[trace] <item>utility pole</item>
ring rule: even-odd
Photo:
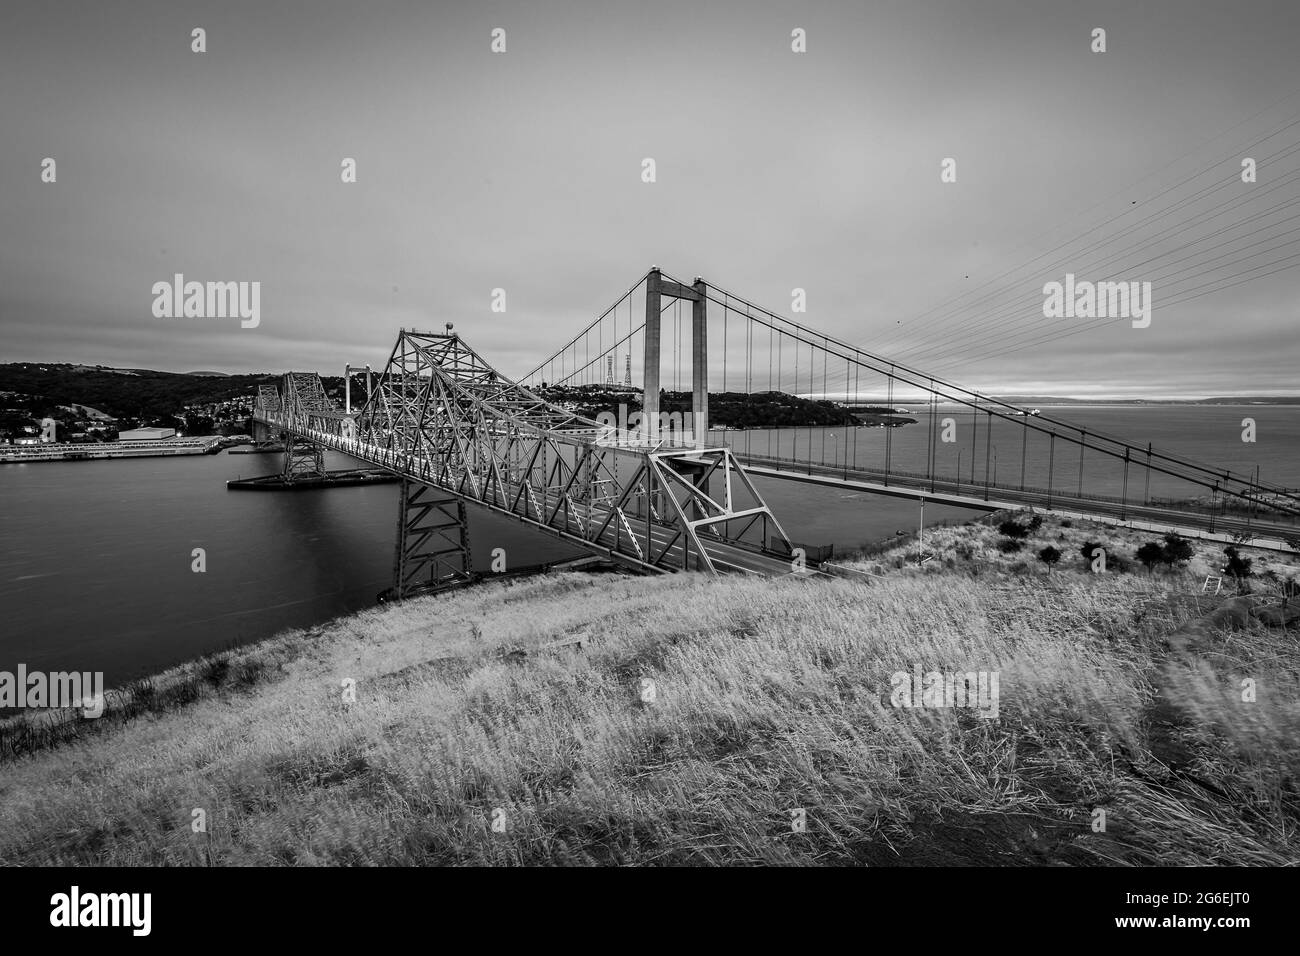
[[[918,566],[921,562],[924,549],[924,511],[925,497],[919,497],[920,507],[920,520],[918,534]]]

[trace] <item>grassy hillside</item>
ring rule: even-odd
[[[942,574],[956,570],[971,576],[1049,577],[1064,572],[1087,572],[1089,563],[1081,552],[1085,544],[1098,544],[1106,551],[1106,568],[1112,572],[1154,576],[1169,586],[1200,590],[1207,576],[1220,576],[1225,590],[1233,585],[1220,571],[1225,561],[1224,544],[1193,539],[1194,556],[1178,566],[1176,580],[1166,581],[1170,568],[1158,567],[1150,573],[1136,556],[1143,543],[1162,543],[1162,533],[1096,522],[1047,519],[1027,535],[1018,551],[1002,551],[1006,539],[999,529],[1006,520],[1028,527],[1030,512],[1006,513],[1001,511],[964,524],[926,528],[923,543],[918,543],[916,532],[881,542],[871,553],[840,561],[847,566],[873,572],[899,571],[907,573]],[[1294,579],[1300,576],[1300,561],[1296,554],[1241,546],[1243,554],[1251,558],[1255,579]],[[1051,568],[1037,557],[1049,545],[1061,553],[1060,562]]]
[[[27,726],[0,734],[0,864],[891,864],[979,863],[1279,864],[1299,861],[1300,667],[1294,636],[1248,620],[1236,631],[1213,629],[1199,646],[1168,638],[1222,600],[1201,595],[1193,572],[1090,575],[1060,566],[1051,575],[982,568],[976,544],[968,562],[956,558],[963,532],[953,529],[953,566],[942,573],[892,569],[892,554],[874,557],[886,577],[875,583],[554,575],[379,608],[192,665],[131,689],[112,715],[55,729]],[[915,668],[1000,672],[1000,716],[986,720],[970,709],[908,709],[891,706],[891,674]],[[1258,679],[1258,702],[1240,701],[1241,677]],[[206,833],[191,827],[195,808],[206,811]],[[343,700],[346,679],[355,679],[356,703]]]
[[[219,401],[255,394],[259,385],[277,382],[276,378],[264,373],[216,377],[201,373],[182,374],[147,370],[122,370],[60,364],[13,363],[0,365],[0,389],[41,400],[50,411],[58,405],[80,404],[93,406],[115,417],[174,414],[187,404]]]

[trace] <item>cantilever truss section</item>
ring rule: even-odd
[[[310,372],[286,375],[281,413],[260,412],[287,430],[543,530],[623,564],[651,571],[698,570],[714,573],[765,566],[780,570],[789,554],[786,535],[735,457],[725,448],[670,448],[636,437],[612,442],[606,427],[550,402],[499,374],[457,336],[403,331],[366,405],[353,417],[333,407]]]
[[[285,482],[290,484],[301,479],[316,479],[326,477],[323,448],[319,442],[303,434],[288,430],[286,435],[282,474]],[[281,406],[306,412],[329,413],[334,411],[333,406],[326,395],[319,375],[312,372],[290,372],[285,379]]]
[[[255,406],[257,410],[272,414],[279,414],[281,410],[281,404],[279,390],[273,385],[260,385]]]

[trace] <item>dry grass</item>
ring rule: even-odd
[[[158,678],[142,696],[118,701],[124,715],[27,738],[0,765],[0,864],[554,864],[1291,863],[1298,859],[1295,735],[1300,661],[1293,638],[1253,629],[1225,636],[1195,662],[1167,662],[1163,637],[1215,601],[1190,595],[1193,575],[1082,575],[1057,571],[1052,575],[896,573],[872,587],[843,581],[713,582],[690,575],[651,580],[562,574],[378,608]],[[964,709],[897,709],[890,705],[891,674],[924,669],[1000,672],[1000,717],[990,721]],[[1179,719],[1172,728],[1151,719],[1156,694],[1176,697]],[[1235,690],[1243,674],[1259,675],[1259,702],[1244,705]],[[1152,751],[1172,734],[1188,757],[1178,765]],[[207,833],[191,829],[194,808],[207,811]],[[806,811],[806,832],[792,831],[791,810]],[[655,701],[642,701],[638,681],[655,681]],[[344,703],[341,683],[356,680],[356,703]],[[1090,827],[1097,808],[1106,809],[1106,832]],[[496,810],[504,812],[505,833],[489,827]],[[578,636],[584,647],[542,649]]]
[[[1089,568],[1080,551],[1085,542],[1100,543],[1107,553],[1107,568],[1115,572],[1168,577],[1170,570],[1159,565],[1150,573],[1136,558],[1137,549],[1144,544],[1163,540],[1158,532],[1083,520],[1065,521],[1045,516],[1042,525],[1025,540],[1023,550],[1015,553],[1001,553],[997,546],[1003,538],[998,529],[1000,523],[1010,518],[1026,524],[1033,512],[997,512],[966,524],[928,527],[924,533],[924,553],[930,557],[919,569],[924,574],[944,574],[956,569],[974,576],[1012,574],[1047,576],[1068,573],[1088,574]],[[916,572],[918,555],[916,533],[868,547],[855,558],[836,559],[838,563],[875,571],[896,570]],[[1192,539],[1196,555],[1173,573],[1180,582],[1186,574],[1199,586],[1209,574],[1219,575],[1224,559],[1222,543]],[[1272,551],[1241,545],[1241,553],[1254,561],[1254,573],[1260,577],[1270,571],[1283,578],[1300,576],[1300,555]],[[1036,557],[1049,544],[1062,553],[1060,562],[1052,571]]]

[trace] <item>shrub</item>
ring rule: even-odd
[[[1007,538],[1015,540],[1021,540],[1028,537],[1030,533],[1030,528],[1013,519],[1008,519],[999,525],[999,532]]]
[[[1096,549],[1100,548],[1104,549],[1104,545],[1097,541],[1089,540],[1080,547],[1080,552],[1085,559],[1089,563],[1093,560]],[[1109,561],[1110,556],[1108,553],[1107,557]]]
[[[997,548],[1002,553],[1007,554],[1020,552],[1025,546],[1023,541],[1010,538],[1004,538],[998,541]]]

